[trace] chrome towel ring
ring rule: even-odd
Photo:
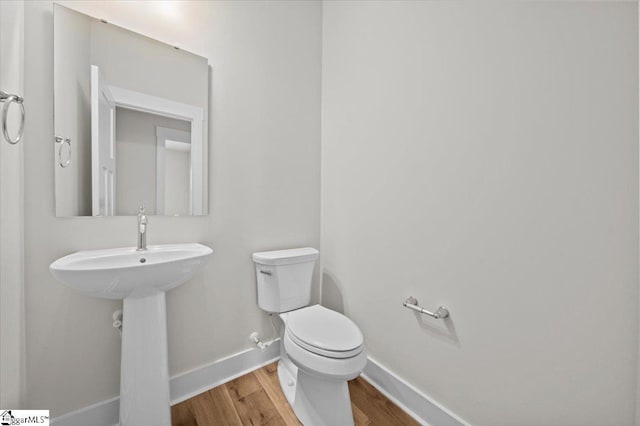
[[[71,162],[71,138],[66,138],[59,136],[55,136],[55,143],[60,145],[58,149],[58,162],[61,167],[65,168],[69,166]],[[66,144],[68,147],[67,161],[62,161],[62,149]]]
[[[2,110],[2,131],[6,140],[11,144],[17,144],[21,139],[23,135],[25,120],[25,111],[23,102],[23,98],[17,95],[8,93],[0,90],[0,102],[4,103]],[[15,103],[20,106],[21,116],[19,129],[15,138],[11,138],[8,131],[7,124],[7,115],[11,103]]]

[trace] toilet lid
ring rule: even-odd
[[[363,335],[355,323],[345,316],[341,314],[318,305],[312,305],[289,313],[286,326],[288,332],[294,341],[307,349],[320,354],[327,352],[334,353],[338,358],[340,353],[351,356],[353,352],[361,347],[363,343]]]

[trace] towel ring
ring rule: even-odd
[[[11,144],[17,144],[21,139],[23,135],[24,128],[25,122],[25,111],[23,102],[23,98],[17,95],[8,93],[0,90],[0,101],[4,103],[2,110],[2,131],[6,140]],[[10,104],[15,103],[20,106],[21,116],[19,129],[17,134],[15,138],[11,138],[8,131],[7,124],[7,116]]]
[[[71,138],[64,138],[60,136],[55,136],[55,140],[56,144],[60,144],[58,151],[58,162],[61,167],[65,168],[69,166],[71,162]],[[68,145],[68,156],[66,161],[62,161],[62,150],[64,145]]]

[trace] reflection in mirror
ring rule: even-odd
[[[189,215],[192,202],[189,191],[183,189],[191,187],[191,123],[187,121],[149,113],[116,107],[116,161],[118,165],[118,181],[120,186],[116,186],[116,215],[136,215],[140,205],[144,205],[147,214],[166,215]],[[146,160],[154,158],[153,162]]]
[[[177,216],[207,214],[207,150],[208,65],[206,59],[55,4],[54,9],[54,53],[55,135],[70,139],[73,147],[68,167],[60,167],[58,144],[54,144],[56,207],[57,216],[92,215],[96,216],[135,215],[142,204],[149,214]]]

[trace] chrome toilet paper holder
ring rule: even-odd
[[[443,319],[448,318],[450,314],[448,309],[444,306],[439,306],[435,312],[430,311],[425,309],[418,305],[418,302],[416,298],[411,296],[404,301],[403,306],[419,313],[427,315],[435,319]]]

